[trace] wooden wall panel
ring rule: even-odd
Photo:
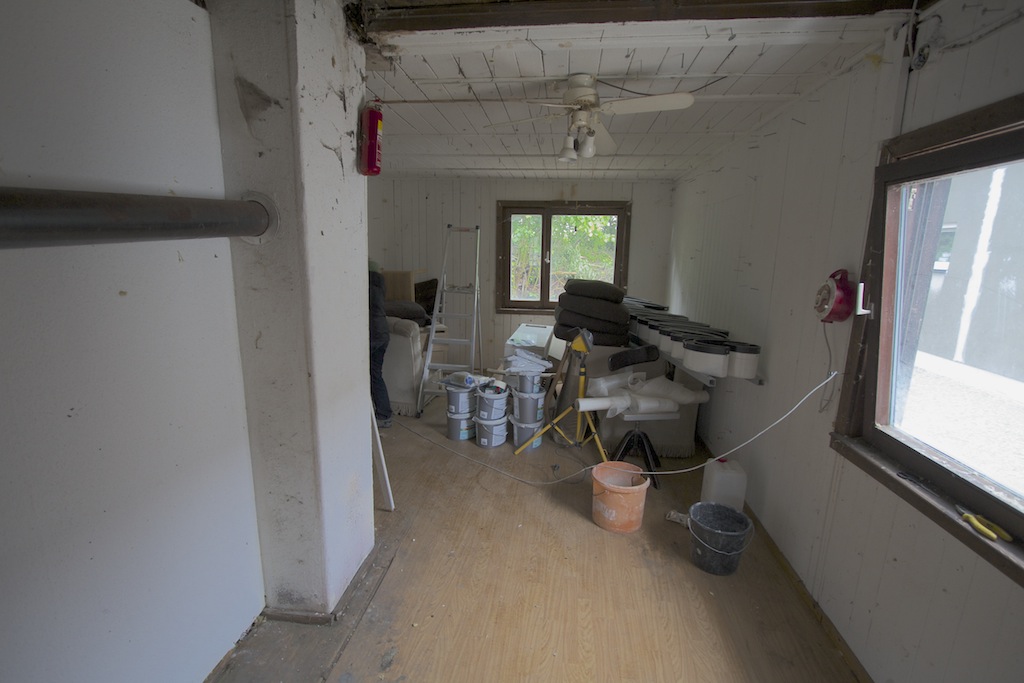
[[[823,542],[823,559],[813,593],[823,611],[830,616],[833,623],[843,634],[851,622],[856,603],[857,581],[863,570],[865,556],[859,550],[867,545],[867,538],[874,528],[869,522],[871,514],[875,509],[874,500],[883,490],[864,472],[844,459],[834,459],[838,482],[833,499],[833,521]],[[833,551],[832,545],[858,549],[852,556],[841,549]]]
[[[1014,67],[1024,56],[1024,27],[1019,10],[992,1],[973,6],[942,3],[929,11],[942,13],[941,36],[928,29],[941,23],[934,19],[922,22],[922,40],[934,40],[930,63],[908,77],[897,64],[901,41],[892,41],[879,62],[866,61],[711,161],[692,181],[677,184],[674,196],[670,301],[674,311],[745,333],[746,340],[762,345],[761,372],[768,382],[762,387],[732,380],[720,381],[699,414],[698,431],[715,454],[726,451],[775,419],[824,377],[830,361],[823,333],[828,335],[833,370],[844,365],[849,325],[823,326],[810,309],[817,286],[834,268],[848,268],[854,278],[861,259],[879,146],[901,125],[907,131],[1023,91],[1024,83]],[[827,616],[876,681],[1020,680],[1021,648],[1004,644],[1024,627],[1024,591],[900,499],[826,447],[836,404],[821,390],[785,422],[735,455],[748,472],[748,502]]]

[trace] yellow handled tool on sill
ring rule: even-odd
[[[1014,539],[1009,533],[996,524],[979,515],[975,514],[959,505],[956,505],[956,510],[962,517],[962,519],[972,526],[976,531],[990,540],[994,541],[998,538],[1010,542]]]

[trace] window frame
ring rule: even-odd
[[[875,176],[873,199],[861,275],[873,314],[854,319],[835,428],[831,436],[831,447],[890,489],[1020,585],[1024,587],[1024,549],[1020,543],[990,542],[967,525],[953,506],[957,503],[996,522],[1017,539],[1024,539],[1024,513],[987,490],[983,478],[967,468],[942,456],[936,460],[922,453],[930,448],[911,438],[875,426],[877,403],[889,399],[879,395],[878,365],[890,363],[891,351],[882,349],[883,320],[893,315],[895,290],[884,285],[883,273],[896,264],[887,227],[900,206],[889,206],[891,188],[901,183],[1024,159],[1024,95],[1020,95],[886,141]],[[901,476],[905,472],[925,483],[928,488]]]
[[[511,301],[510,293],[511,214],[533,213],[542,215],[542,254],[550,252],[552,215],[585,215],[590,214],[617,215],[617,229],[614,274],[614,284],[623,289],[627,289],[631,208],[631,201],[548,201],[502,200],[497,202],[497,219],[498,231],[496,262],[496,312],[501,313],[540,313],[554,310],[558,301],[549,301],[550,264],[542,259],[541,294],[539,301]]]

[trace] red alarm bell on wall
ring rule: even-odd
[[[851,285],[848,280],[848,270],[840,269],[832,273],[825,282],[818,290],[814,306],[817,315],[824,322],[843,322],[853,313],[854,305],[854,295]]]

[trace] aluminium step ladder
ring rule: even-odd
[[[480,227],[455,227],[448,223],[446,230],[443,251],[441,276],[435,298],[426,348],[417,406],[417,414],[421,414],[429,397],[445,394],[445,390],[439,380],[456,371],[474,372],[478,339],[480,296],[479,283]],[[454,256],[453,238],[463,238],[473,237],[474,268],[472,282],[465,285],[454,285],[449,282],[449,274]],[[467,363],[435,362],[433,358],[436,347],[446,347],[446,351],[453,347],[466,349]],[[466,320],[466,336],[452,337],[437,334],[439,324],[449,329],[447,321]],[[464,304],[460,307],[450,305],[459,299]],[[446,354],[446,360],[450,358],[450,354]]]

